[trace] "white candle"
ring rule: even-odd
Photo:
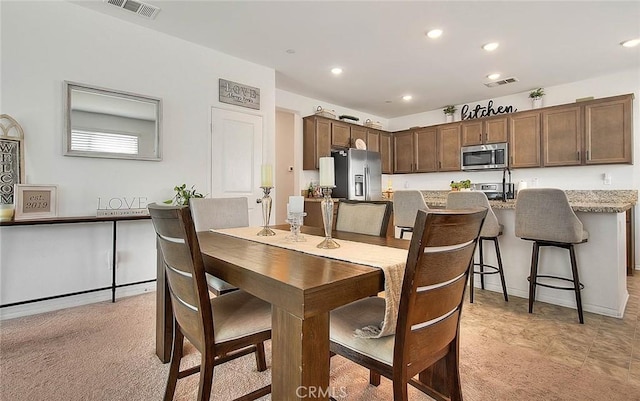
[[[291,213],[302,213],[304,210],[304,197],[302,196],[290,196],[289,199],[289,205],[288,203],[289,209],[287,210]]]
[[[261,167],[261,187],[273,187],[273,178],[272,165],[268,164],[263,164]]]
[[[320,178],[319,185],[322,187],[331,187],[331,188],[335,187],[334,161],[333,157],[323,157],[319,159],[320,174]]]

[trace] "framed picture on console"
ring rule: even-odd
[[[57,186],[55,185],[15,184],[14,194],[15,196],[15,220],[27,220],[53,218],[57,217]]]

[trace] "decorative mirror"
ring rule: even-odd
[[[65,81],[65,115],[66,129],[64,137],[64,155],[71,156],[129,159],[157,161],[161,160],[161,99]]]

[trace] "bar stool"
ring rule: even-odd
[[[478,244],[479,254],[479,263],[473,263],[473,274],[469,274],[470,288],[470,302],[473,303],[474,297],[474,278],[475,274],[480,275],[481,284],[481,288],[485,290],[484,276],[488,274],[499,274],[503,291],[504,300],[508,302],[508,298],[498,238],[503,233],[503,227],[498,221],[492,209],[486,196],[483,192],[451,191],[447,197],[447,209],[464,209],[480,207],[487,209],[487,214],[481,230]],[[484,241],[492,241],[494,245],[498,266],[489,265],[484,263]],[[479,270],[474,269],[477,266]]]
[[[529,313],[533,313],[536,285],[556,289],[574,291],[580,323],[584,323],[580,291],[585,287],[579,280],[578,268],[573,245],[588,242],[588,232],[584,230],[581,222],[572,210],[564,191],[552,188],[535,188],[518,191],[516,206],[515,227],[515,235],[525,240],[534,241],[532,251],[531,270],[529,278]],[[572,278],[538,274],[538,266],[540,247],[551,246],[569,250]],[[572,286],[561,286],[540,282],[540,278],[571,282]]]
[[[424,210],[428,211],[429,209],[424,199],[422,192],[418,190],[399,190],[394,193],[393,200],[394,225],[400,228],[400,239],[402,239],[405,232],[413,232],[413,228],[418,210]]]

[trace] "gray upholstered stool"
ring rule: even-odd
[[[474,297],[474,278],[475,274],[480,275],[481,284],[481,288],[485,290],[485,285],[484,276],[488,274],[499,274],[503,291],[504,300],[508,302],[508,297],[499,245],[498,238],[503,233],[503,226],[499,224],[486,196],[483,192],[452,191],[447,195],[447,209],[466,209],[480,207],[487,209],[487,214],[481,230],[478,246],[479,252],[479,263],[473,263],[473,270],[469,276],[470,286],[470,302],[473,303]],[[498,266],[489,265],[484,263],[484,241],[492,241],[495,249]],[[474,269],[477,266],[479,270]]]
[[[580,290],[585,286],[580,283],[576,258],[573,244],[588,242],[588,232],[583,229],[583,225],[572,210],[565,193],[561,189],[545,188],[532,188],[519,191],[517,196],[515,224],[515,235],[526,240],[534,241],[532,253],[531,270],[529,279],[529,313],[533,312],[536,286],[544,286],[549,288],[574,291],[580,323],[584,323]],[[538,274],[538,267],[540,247],[551,246],[569,250],[572,278]],[[559,286],[539,281],[540,278],[572,282],[571,286]]]
[[[429,210],[424,199],[422,192],[418,190],[400,190],[395,192],[393,198],[394,220],[394,225],[400,228],[400,238],[402,239],[405,232],[412,232],[418,210]]]

